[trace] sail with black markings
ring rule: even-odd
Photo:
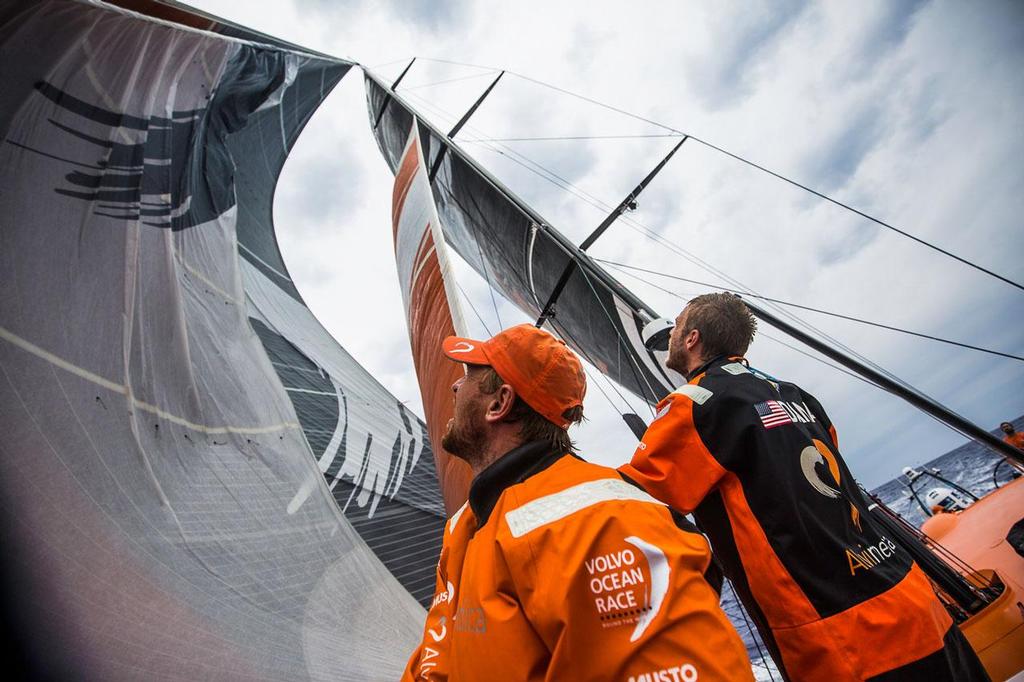
[[[559,298],[565,302],[547,322],[565,341],[600,371],[652,405],[684,380],[664,366],[664,353],[646,349],[641,338],[641,329],[657,315],[533,210],[493,178],[449,138],[421,118],[400,96],[367,72],[366,77],[368,112],[381,153],[394,172],[398,167],[410,127],[416,120],[427,166],[436,171],[431,184],[446,241],[472,267],[509,300],[532,317],[539,317],[567,268],[573,267]]]
[[[429,600],[444,513],[425,425],[351,358],[318,323],[299,295],[277,248],[270,201],[284,160],[307,120],[352,65],[225,23],[176,3],[124,0],[126,8],[83,0],[14,1],[0,5],[0,400],[0,489],[5,631],[15,632],[36,674],[59,679],[394,679],[418,638],[425,601]]]

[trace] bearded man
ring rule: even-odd
[[[1003,441],[1020,450],[1024,450],[1024,432],[1017,432],[1011,422],[1002,422],[999,427],[1004,434]]]
[[[576,456],[567,428],[581,420],[586,377],[578,357],[559,340],[531,325],[519,325],[484,341],[449,337],[442,346],[448,358],[466,364],[466,374],[454,384],[455,412],[442,443],[447,451],[469,463],[474,475],[467,502],[444,527],[435,598],[426,618],[423,641],[410,658],[403,680],[672,680],[678,682],[753,679],[745,648],[720,607],[718,595],[705,578],[711,556],[703,536],[677,526],[673,511],[622,479],[613,469],[588,463]]]
[[[977,657],[936,596],[923,572],[872,518],[862,494],[840,454],[835,429],[819,402],[800,388],[751,369],[743,357],[755,334],[756,322],[739,297],[726,293],[697,296],[683,309],[670,333],[668,365],[690,380],[659,403],[657,414],[630,461],[619,470],[659,499],[686,513],[693,512],[784,676],[795,681],[927,680],[962,681],[989,679]]]

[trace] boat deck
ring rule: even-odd
[[[1024,558],[1015,551],[1006,540],[1010,528],[1024,517],[1024,476],[1003,486],[976,502],[964,511],[956,514],[942,514],[928,519],[922,526],[922,530],[944,547],[952,552],[976,570],[995,569],[1004,579],[1010,579],[1018,585],[1024,586]]]

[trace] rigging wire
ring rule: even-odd
[[[615,139],[639,139],[662,138],[678,138],[683,136],[681,134],[673,133],[667,134],[634,134],[612,135],[591,135],[569,136],[535,137],[483,138],[480,141],[499,142],[519,142],[544,141],[598,140]]]
[[[752,288],[733,278],[704,260],[663,237],[633,218],[623,215],[620,220],[636,232],[665,246],[693,264],[721,278],[738,290],[754,291]],[[786,318],[818,335],[901,385],[909,387],[904,381],[876,363],[858,353],[830,335],[798,317],[788,310],[768,301],[767,306]],[[502,144],[501,146],[539,168],[543,173],[526,167],[543,178],[589,204],[606,212],[610,207],[599,199],[587,193],[538,163]],[[818,358],[770,336],[764,336],[818,361],[825,362]],[[828,365],[873,386],[876,385],[858,375],[832,365]],[[509,157],[492,145],[484,146],[524,166],[517,159]],[[571,188],[562,187],[559,183],[544,174],[553,175]],[[454,116],[449,112],[445,112],[450,116]]]
[[[562,336],[572,342],[578,351],[590,365],[596,368],[597,364],[582,345],[578,341],[572,333],[560,325],[561,329],[559,330]],[[598,369],[600,375],[627,407],[630,412],[636,414],[637,411],[632,404],[620,390],[612,379]],[[612,407],[622,416],[624,413],[618,406],[612,403]],[[604,395],[604,390],[599,388]]]
[[[876,388],[880,388],[875,383],[862,376],[819,357],[809,352],[762,331],[758,331],[758,336],[771,340],[793,351],[803,355],[830,368],[840,372]],[[634,278],[641,282],[681,300],[688,301],[688,298],[676,292],[663,287],[655,283],[640,277],[628,271],[622,270],[623,274]]]
[[[636,232],[665,246],[670,250],[692,263],[729,283],[735,288],[741,290],[754,291],[750,287],[730,276],[702,259],[663,237],[633,218],[623,215],[619,219]],[[867,358],[861,355],[838,340],[803,320],[781,306],[768,302],[767,306],[795,323],[817,334],[901,385],[908,386],[905,382]],[[534,165],[544,172],[532,171],[542,178],[579,198],[583,201],[604,211],[609,210],[609,206],[538,163],[516,152],[506,145],[500,145]],[[764,335],[768,338],[873,386],[875,384],[858,375],[832,365],[791,345],[770,336]],[[454,119],[455,115],[431,104],[413,92],[409,94],[422,101],[430,108]],[[577,191],[573,192],[545,174],[552,175]],[[492,145],[485,145],[484,147],[505,155]],[[533,170],[513,158],[507,157],[528,169]],[[471,130],[481,132],[472,126],[467,126]]]
[[[485,280],[488,286],[490,297],[497,321],[499,329],[504,328],[497,305],[495,295],[495,288],[492,284],[488,272],[487,262],[483,255],[482,250],[480,246],[479,241],[474,233],[474,241],[477,246],[478,253],[483,271]]]
[[[595,299],[600,305],[611,326],[616,331],[616,335],[619,346],[626,350],[625,355],[632,373],[638,385],[646,385],[654,402],[658,401],[662,396],[663,391],[658,391],[650,384],[644,371],[636,362],[630,344],[624,339],[607,308],[595,289],[585,268],[579,268],[578,272],[582,274]],[[653,405],[646,401],[653,417],[655,413]]]
[[[1016,360],[1024,361],[1024,357],[931,335],[905,329],[825,310],[761,295],[751,291],[739,291],[733,292],[762,300],[842,319],[923,338]],[[728,291],[726,287],[640,267],[592,257],[596,261],[613,267],[621,271],[625,269],[635,270],[706,287]]]
[[[1005,283],[1024,291],[1024,284],[1019,283],[955,254],[948,250],[896,227],[884,221],[851,206],[758,164],[703,140],[693,137],[695,141],[775,177],[877,224],[938,252]]]
[[[619,220],[642,235],[665,246],[665,247],[706,271],[719,277],[737,289],[751,291],[755,290],[695,255],[682,248],[631,217],[623,215]],[[780,315],[807,329],[879,372],[908,390],[913,390],[907,383],[876,363],[862,355],[820,329],[798,317],[790,311],[775,303],[766,302],[766,307],[773,309]],[[414,93],[408,94],[423,102],[429,109],[442,112],[442,118],[454,118],[458,117],[430,103],[424,98]],[[595,206],[604,203],[597,199],[589,201],[575,192],[570,192],[582,200]],[[874,386],[872,382],[844,370],[840,370]],[[538,172],[540,176],[555,185],[560,186],[558,182]],[[540,164],[530,161],[547,173],[554,174]],[[466,129],[480,133],[479,129],[467,124]],[[782,344],[810,357],[814,357],[787,344]],[[511,150],[507,145],[499,145],[528,160],[528,158]],[[492,145],[482,144],[494,151],[503,154]],[[587,194],[567,181],[562,180],[578,191]],[[940,421],[954,432],[960,433],[957,429]],[[564,186],[560,188],[569,191]]]
[[[829,362],[807,351],[789,343],[777,337],[773,336],[761,331],[759,335],[804,356],[860,381],[872,387],[880,389],[878,385],[866,378],[856,373],[846,369],[840,366]]]
[[[405,93],[414,90],[462,81],[466,80],[479,78],[490,75],[497,72],[496,69],[495,71],[483,72],[452,78],[404,87],[401,92]]]
[[[476,144],[484,149],[498,154],[504,157],[572,195],[589,205],[606,213],[611,210],[611,206],[605,204],[566,179],[541,165],[524,155],[510,148],[507,153],[494,146],[485,145],[481,140],[467,140],[467,142]]]
[[[775,679],[770,666],[765,662],[767,658],[762,648],[759,634],[754,629],[748,618],[744,605],[739,601],[739,597],[731,580],[724,578],[728,581],[731,591],[747,629],[754,643],[759,655],[760,660],[757,664],[768,672],[769,678],[774,682]]]
[[[511,75],[531,83],[542,86],[600,107],[680,135],[686,135],[696,142],[785,182],[901,235],[1014,287],[1024,291],[1024,284],[1019,283],[972,262],[922,238],[918,237],[854,207],[750,160],[691,134],[645,117],[552,84],[509,70],[505,71]],[[454,62],[447,63],[478,68],[486,68],[481,66]],[[431,61],[445,61],[426,58]]]
[[[493,335],[488,326],[473,304],[471,299],[458,281],[452,278],[467,303],[478,319],[489,337]]]
[[[491,66],[486,66],[444,59],[423,57],[421,60],[447,64],[458,66],[462,66],[472,68],[483,69],[498,70]]]
[[[580,353],[592,366],[597,367],[597,365],[584,348],[563,325],[559,325],[562,336],[569,339]],[[447,118],[456,119],[456,116],[440,107],[434,105],[416,93],[407,93],[414,98],[423,102],[426,107],[441,115],[442,119]],[[612,380],[602,373],[601,375],[608,384],[632,413],[637,412],[631,403],[623,394]],[[599,389],[613,407],[621,416],[623,413],[598,384]],[[449,197],[454,201],[459,204],[462,209],[466,210],[457,197],[449,193]],[[512,271],[516,272],[513,265],[504,254],[503,257]],[[472,126],[466,125],[467,129],[474,130]],[[493,287],[488,278],[487,282],[489,287]],[[474,309],[479,319],[479,313]],[[481,261],[483,262],[482,252]]]
[[[365,67],[366,68],[371,70],[375,70],[387,67],[395,64],[402,63],[406,63],[410,61],[411,57],[405,57],[405,58],[384,63]],[[425,58],[423,59],[430,61],[435,61]]]

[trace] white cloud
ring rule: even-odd
[[[611,3],[450,4],[426,18],[397,4],[349,3],[329,8],[311,4],[209,2],[198,3],[212,12],[294,42],[372,65],[418,55],[514,70],[677,127],[799,180],[1018,281],[1024,280],[1020,215],[1024,214],[1024,139],[1019,122],[1024,112],[1022,10],[1013,2],[972,5],[938,0],[910,5],[838,3],[755,7],[747,3],[719,3],[712,8],[673,3],[627,6]],[[690,140],[640,199],[640,209],[630,217],[766,295],[1024,355],[1024,294]],[[395,277],[389,213],[391,177],[370,134],[360,73],[354,69],[313,118],[284,169],[275,207],[279,241],[300,292],[328,329],[400,399],[420,410]],[[820,399],[837,424],[850,468],[870,487],[889,479],[904,465],[926,461],[959,443],[959,438],[912,408],[768,339],[768,329],[749,352],[754,365],[803,385]],[[988,428],[1024,411],[1024,364],[801,312],[828,333]],[[461,135],[467,141],[484,131],[492,137],[658,133],[662,130],[507,75]],[[672,139],[510,142],[506,145],[562,175],[607,205],[615,205],[671,147]],[[468,150],[573,240],[583,240],[604,214],[498,154],[466,143]],[[489,83],[490,75],[420,89],[416,86],[477,73],[471,68],[420,60],[404,81],[411,100],[446,129]],[[717,279],[620,220],[593,248],[594,255],[705,281]],[[609,403],[624,403],[603,379],[588,393],[589,422],[579,434],[586,455],[611,464],[628,459],[634,441]],[[462,285],[492,332],[497,319],[485,284],[463,267]],[[675,314],[682,301],[623,275],[615,275],[663,314]],[[658,283],[688,297],[702,289],[658,278]],[[498,300],[502,324],[526,320]],[[380,70],[393,79],[405,62]],[[471,329],[484,330],[467,306]]]

